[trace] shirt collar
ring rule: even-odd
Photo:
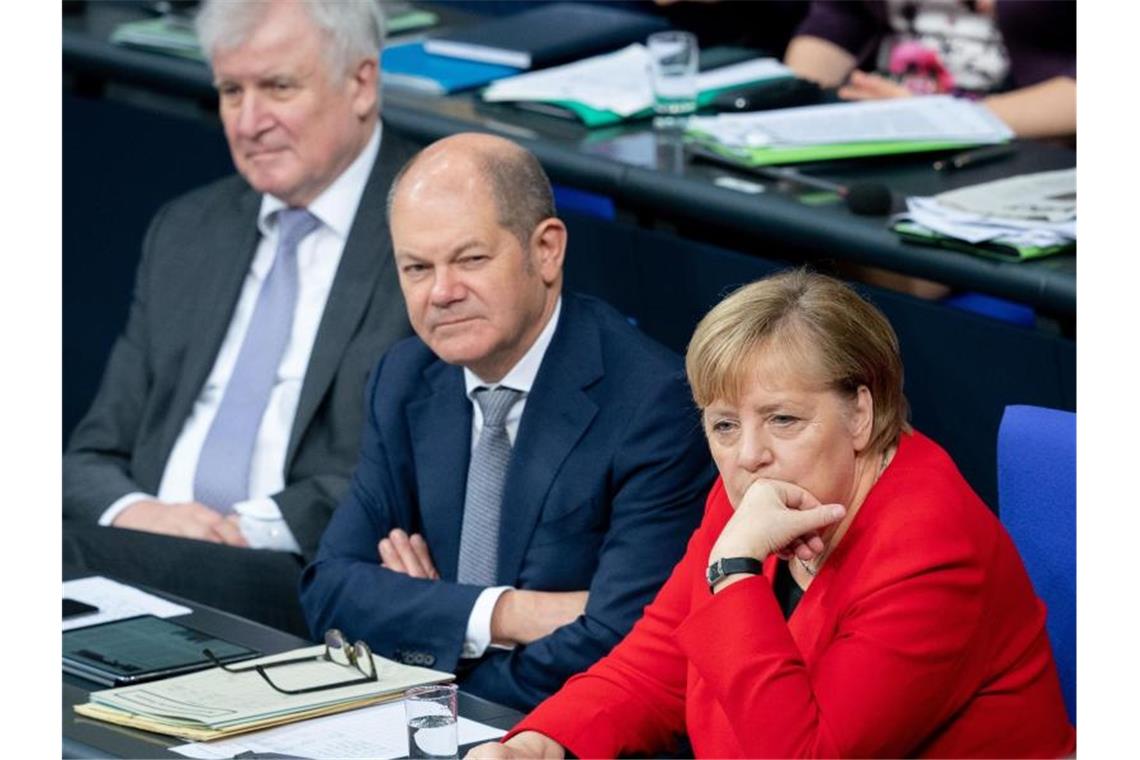
[[[551,317],[533,344],[511,370],[498,383],[490,384],[483,381],[473,372],[465,367],[463,370],[466,392],[469,399],[474,400],[473,391],[481,387],[506,387],[521,391],[528,395],[534,383],[545,354],[553,337],[560,316],[561,296],[559,296]]]
[[[379,120],[373,133],[365,147],[352,163],[316,198],[306,207],[325,226],[342,239],[347,238],[372,167],[378,154],[381,137],[381,124]],[[259,230],[263,236],[269,235],[276,227],[276,212],[286,207],[286,203],[275,196],[263,194],[258,217]]]

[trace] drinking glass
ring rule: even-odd
[[[696,110],[698,57],[699,49],[696,37],[692,33],[676,31],[665,31],[650,35],[647,43],[650,59],[650,76],[654,97],[654,127],[661,129],[682,128],[690,115]]]
[[[457,705],[457,688],[455,684],[438,684],[411,688],[405,692],[405,708],[408,734],[409,758],[458,758]]]

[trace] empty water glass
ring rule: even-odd
[[[659,128],[682,128],[689,117],[696,110],[698,89],[697,79],[699,48],[696,37],[689,32],[665,31],[650,35],[647,43],[650,59],[650,76],[654,97],[654,127]]]

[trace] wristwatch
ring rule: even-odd
[[[711,593],[716,584],[726,576],[739,573],[762,574],[762,563],[757,559],[750,557],[733,557],[729,558],[722,558],[712,563],[705,572]]]

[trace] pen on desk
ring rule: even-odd
[[[1018,150],[1014,144],[1006,143],[961,152],[945,159],[941,159],[933,163],[933,168],[938,171],[946,171],[964,169],[1002,159],[1011,156]]]

